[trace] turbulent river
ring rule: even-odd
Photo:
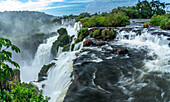
[[[74,51],[65,52],[61,52],[62,48],[60,48],[57,58],[53,61],[50,53],[52,44],[58,36],[55,36],[47,39],[45,43],[39,45],[39,46],[32,65],[32,69],[23,68],[21,73],[21,77],[22,81],[36,80],[39,71],[42,65],[50,63],[51,61],[55,63],[55,64],[48,72],[47,80],[42,82],[34,83],[43,89],[43,95],[51,97],[51,102],[117,102],[166,102],[170,101],[170,35],[170,31],[161,30],[159,27],[152,26],[149,28],[143,28],[143,23],[149,20],[140,19],[142,20],[131,20],[131,24],[124,27],[116,27],[115,29],[118,33],[116,39],[112,41],[104,42],[108,43],[102,46],[98,46],[82,47],[82,42],[78,43],[75,47]],[[74,27],[69,26],[64,23],[68,31],[69,35],[75,35],[80,28],[77,22]],[[124,55],[114,54],[108,51],[109,50],[117,49],[118,48],[124,48],[128,50],[130,54]],[[27,72],[34,73],[31,79],[26,79],[25,75],[29,78]],[[99,42],[99,41],[89,37],[85,39],[89,39],[95,42]],[[75,50],[80,46],[80,50]],[[42,83],[45,87],[42,88]]]

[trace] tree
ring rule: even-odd
[[[10,49],[15,52],[18,53],[20,52],[20,49],[14,45],[13,45],[9,39],[1,38],[0,39],[0,88],[2,95],[3,93],[3,85],[5,85],[6,81],[4,81],[9,79],[9,78],[14,76],[12,68],[6,63],[9,63],[17,68],[21,67],[16,63],[16,62],[11,59],[12,58],[12,54],[13,53],[9,52],[9,48]]]
[[[16,46],[12,44],[12,42],[8,39],[2,38],[1,36],[0,41],[0,92],[0,102],[2,101],[3,102],[49,102],[47,101],[51,98],[48,97],[44,98],[42,94],[42,90],[38,95],[36,90],[31,84],[27,84],[21,83],[17,81],[10,81],[13,77],[14,76],[14,72],[11,66],[13,67],[20,68],[20,67],[16,62],[12,60],[12,53],[9,51],[13,51],[17,53],[20,53],[20,49]],[[30,88],[27,88],[28,87]]]

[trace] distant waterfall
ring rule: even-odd
[[[37,80],[38,74],[40,70],[43,65],[48,63],[52,60],[51,51],[52,45],[55,40],[57,40],[58,36],[59,35],[52,37],[48,38],[46,42],[42,44],[40,44],[35,55],[31,68],[30,66],[23,66],[25,67],[21,69],[21,81],[25,82],[29,82],[32,81]]]

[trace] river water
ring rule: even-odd
[[[56,60],[53,61],[55,64],[48,72],[47,80],[43,82],[44,86],[43,91],[44,96],[48,96],[51,97],[51,102],[104,102],[166,102],[170,101],[170,40],[170,31],[162,30],[156,26],[152,26],[148,28],[143,28],[143,23],[147,21],[142,19],[138,20],[131,20],[131,24],[124,27],[116,27],[115,29],[118,33],[116,39],[112,41],[104,42],[108,43],[103,46],[98,46],[82,47],[82,41],[75,46],[74,51],[64,52],[63,53],[59,50]],[[40,45],[38,49],[34,61],[43,64],[48,64],[51,60],[51,56],[50,52],[52,44],[58,36],[46,39],[48,40],[45,43]],[[81,28],[80,27],[79,23],[75,23],[75,27],[69,26],[75,21],[69,21],[65,20],[67,21],[63,21],[63,25],[67,26],[67,28],[69,35],[77,35],[77,31]],[[114,54],[108,51],[114,49],[118,49],[120,48],[124,48],[128,50],[129,54],[124,55]],[[89,39],[95,42],[102,42],[92,38],[88,37],[85,39]],[[37,75],[39,71],[35,71],[35,75]],[[80,45],[81,50],[77,50]],[[34,65],[39,64],[39,63],[34,63]],[[24,68],[23,73],[26,72]],[[37,69],[40,70],[40,67]]]

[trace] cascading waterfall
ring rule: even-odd
[[[129,47],[134,47],[134,46],[138,47],[147,46],[148,49],[150,49],[149,55],[152,56],[154,56],[156,54],[157,57],[153,60],[145,60],[145,64],[146,68],[149,72],[151,71],[155,71],[168,72],[169,74],[170,70],[170,64],[169,66],[170,57],[170,50],[169,45],[168,47],[169,42],[165,36],[161,36],[155,35],[156,36],[149,34],[146,30],[142,35],[136,36],[135,39],[131,40],[122,39],[119,43],[123,42],[125,44],[129,43]]]
[[[51,97],[51,102],[55,102],[57,98],[57,102],[62,102],[64,98],[68,88],[71,83],[71,79],[70,77],[73,70],[73,61],[72,61],[75,57],[75,52],[68,52],[60,54],[59,58],[58,56],[56,63],[55,61],[55,66],[49,70],[47,80],[47,82],[43,91],[44,95],[44,96],[48,96]]]
[[[71,83],[71,74],[73,70],[73,60],[76,56],[75,57],[75,53],[79,52],[81,50],[69,52],[63,52],[62,54],[62,47],[59,47],[57,55],[57,61],[55,61],[55,66],[54,66],[48,71],[48,75],[47,80],[45,86],[43,90],[43,95],[51,97],[51,102],[63,102],[64,98],[69,87]],[[74,28],[70,26],[67,27],[68,35],[73,36],[71,35],[75,35],[76,37],[77,31],[80,28],[78,23],[75,23],[75,24]],[[81,41],[78,45],[80,46],[80,50],[82,47],[82,43]]]
[[[31,66],[29,66],[25,65],[21,70],[21,81],[24,82],[28,82],[37,80],[38,74],[41,68],[44,64],[48,64],[52,59],[51,52],[52,45],[54,41],[56,41],[59,35],[56,36],[48,38],[46,42],[42,44],[40,44],[38,48],[33,61]],[[73,20],[62,20],[62,22],[63,26],[62,24],[61,26],[56,28],[55,31],[60,28],[63,27],[67,29],[69,35],[71,36],[76,34],[77,32],[77,31],[72,29],[74,28],[70,25],[74,24],[75,21]],[[59,51],[57,55],[58,56],[62,53],[62,49],[60,46]]]
[[[57,40],[58,36],[59,35],[52,37],[51,37],[47,39],[46,43],[42,44],[40,44],[36,53],[35,56],[34,60],[32,65],[43,65],[48,63],[52,60],[51,51],[52,46],[53,42]]]
[[[127,46],[125,47],[131,48],[135,48],[139,50],[145,50],[149,53],[146,55],[151,57],[151,59],[145,59],[143,69],[136,69],[135,68],[136,72],[140,72],[140,73],[137,77],[127,78],[123,76],[120,79],[118,83],[119,83],[119,88],[121,88],[126,95],[130,95],[129,99],[126,101],[133,101],[137,99],[134,92],[136,91],[138,91],[142,93],[142,91],[141,89],[145,87],[145,88],[150,87],[151,84],[153,89],[154,88],[156,87],[156,89],[161,91],[161,97],[156,97],[155,100],[164,100],[164,102],[169,100],[169,94],[168,90],[164,89],[166,87],[161,87],[157,85],[154,81],[154,77],[153,79],[146,79],[146,76],[149,76],[153,74],[151,73],[156,73],[155,76],[156,77],[160,78],[159,81],[163,81],[165,85],[170,82],[169,81],[168,76],[169,76],[168,73],[170,73],[170,48],[168,45],[170,42],[168,39],[168,37],[161,35],[153,35],[149,33],[147,29],[144,29],[141,35],[136,35],[135,34],[133,39],[129,39],[124,36],[128,36],[127,35],[131,36],[131,34],[127,34],[129,33],[122,31],[124,32],[119,33],[120,35],[116,38],[120,40],[117,43],[117,44]],[[145,82],[150,81],[147,83]],[[129,88],[124,88],[127,87]]]
[[[21,69],[21,81],[25,82],[29,82],[32,81],[37,80],[38,74],[40,70],[43,65],[48,63],[52,60],[51,57],[52,59],[51,54],[51,50],[53,42],[58,38],[58,35],[53,37],[48,38],[46,42],[42,44],[40,44],[35,55],[35,57],[33,61],[32,66],[23,66],[25,67]]]

